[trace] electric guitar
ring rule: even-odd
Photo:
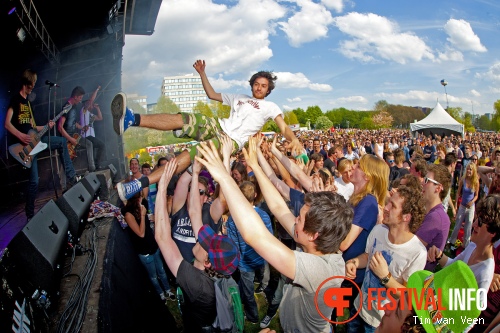
[[[31,136],[31,141],[29,144],[25,145],[21,143],[17,143],[9,146],[8,150],[11,155],[20,163],[27,168],[31,168],[33,158],[37,154],[47,148],[47,144],[40,141],[42,137],[49,129],[49,125],[47,123],[39,133],[36,129],[31,129],[27,134]],[[56,122],[63,115],[69,112],[73,105],[69,104],[51,121]]]
[[[68,149],[71,160],[72,160],[77,157],[76,148],[78,146],[79,142],[82,137],[83,133],[85,133],[92,125],[95,119],[96,115],[95,115],[91,113],[90,115],[89,124],[85,126],[81,129],[81,134],[76,133],[72,135],[74,136],[72,137],[76,139],[76,144],[74,145],[69,142],[67,144]]]

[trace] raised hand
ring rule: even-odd
[[[259,166],[257,154],[258,154],[259,144],[261,139],[260,136],[260,132],[255,135],[250,137],[248,141],[248,150],[245,148],[243,148],[243,153],[245,157],[246,163],[253,169],[257,168]]]
[[[219,182],[223,177],[228,176],[230,177],[220,157],[217,149],[211,140],[208,146],[206,142],[201,142],[197,147],[199,153],[201,153],[202,157],[198,156],[195,156],[195,159],[205,166],[214,179]]]
[[[201,73],[205,71],[205,69],[206,65],[204,60],[196,60],[193,66],[198,73]]]
[[[220,137],[221,149],[223,157],[223,161],[230,163],[230,160],[234,147],[232,139],[226,134],[224,134]]]
[[[177,160],[174,158],[169,161],[168,161],[163,170],[163,172],[159,182],[158,183],[158,193],[162,192],[166,193],[167,188],[169,183],[171,179],[174,174],[178,164]]]

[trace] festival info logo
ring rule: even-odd
[[[473,307],[480,311],[486,310],[487,304],[486,299],[488,290],[481,288],[448,288],[446,296],[441,288],[435,288],[433,282],[433,275],[426,278],[423,288],[387,288],[383,287],[367,288],[366,297],[367,310],[371,311],[374,309],[379,311],[400,309],[413,308],[417,310],[427,310],[432,318],[418,318],[422,323],[438,325],[450,323],[456,319],[446,317],[446,314],[450,315],[452,311],[469,311]],[[359,315],[362,307],[361,303],[363,295],[359,286],[352,280],[344,276],[332,276],[323,281],[316,290],[314,301],[317,310],[321,317],[332,324],[344,324],[350,322]],[[344,321],[334,321],[322,312],[320,307],[333,309],[331,318],[344,318],[344,311],[349,308],[349,298],[352,298],[352,288],[329,287],[324,284],[339,285],[343,281],[347,281],[357,288],[359,293],[357,312],[351,318],[351,312]],[[461,316],[461,320],[475,323],[477,319]],[[402,293],[406,295],[405,300],[400,302],[399,297]]]
[[[339,318],[344,316],[345,309],[349,309],[349,302],[348,298],[353,296],[351,288],[329,288],[325,290],[321,300],[319,294],[325,284],[330,282],[330,284],[337,282],[348,281],[350,282],[358,289],[360,297],[359,299],[361,303],[361,291],[359,286],[352,280],[344,276],[332,276],[323,281],[319,286],[316,291],[314,300],[316,308],[321,317],[330,323],[338,325],[347,323],[354,319],[359,313],[361,309],[361,304],[358,307],[358,311],[352,316],[343,321],[336,321],[332,320],[326,316],[321,311],[319,304],[322,303],[328,307],[333,309],[332,318]]]

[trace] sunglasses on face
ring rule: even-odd
[[[428,177],[425,177],[424,180],[424,184],[427,184],[429,181],[437,185],[441,185],[440,183],[433,179]]]
[[[205,190],[199,189],[199,194],[201,195],[205,195],[207,192]],[[187,191],[190,192],[190,189]]]

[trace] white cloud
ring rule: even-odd
[[[253,72],[273,56],[269,38],[275,28],[275,21],[286,15],[286,9],[273,0],[242,0],[230,7],[207,0],[172,0],[162,2],[155,27],[155,33],[151,36],[139,36],[127,35],[125,39],[123,70],[123,90],[139,91],[139,87],[146,79],[157,82],[159,96],[161,81],[164,76],[195,73],[192,65],[196,59],[205,59],[207,63],[206,73],[244,73]]]
[[[327,84],[313,83],[302,73],[279,72],[275,73],[278,78],[276,85],[280,88],[305,88],[316,91],[325,92],[330,91],[334,88]]]
[[[481,95],[479,92],[474,89],[473,88],[470,92],[473,96],[478,97],[482,96]]]
[[[294,109],[294,108],[291,107],[287,105],[282,105],[282,110],[285,111],[290,111]]]
[[[490,66],[490,67],[487,72],[483,73],[476,73],[475,76],[477,78],[482,78],[495,81],[500,81],[500,62],[498,62]]]
[[[442,62],[451,61],[455,61],[460,62],[464,60],[463,55],[461,52],[448,46],[447,46],[445,51],[443,52],[445,53],[438,52],[438,57],[439,61],[444,61]]]
[[[338,13],[340,13],[343,11],[344,7],[344,1],[342,0],[321,0],[321,3],[326,7],[334,10]]]
[[[279,22],[280,27],[286,34],[291,46],[298,47],[305,43],[313,41],[322,38],[327,37],[328,31],[328,27],[333,21],[331,13],[322,5],[309,0],[296,0],[297,5],[300,7],[300,10],[290,17],[287,22]],[[339,2],[330,0],[329,2]]]
[[[445,32],[450,36],[447,39],[453,46],[461,50],[466,51],[485,52],[487,51],[486,47],[482,45],[480,39],[474,32],[472,28],[468,22],[464,20],[451,19],[445,24],[444,28]]]
[[[343,97],[335,99],[335,102],[338,103],[342,104],[343,103],[358,103],[367,104],[368,102],[368,101],[365,97],[361,96],[350,96],[348,97]]]
[[[423,40],[411,32],[400,32],[398,24],[384,17],[372,13],[364,14],[353,12],[344,16],[336,17],[333,21],[340,31],[352,38],[351,40],[341,41],[341,51],[346,57],[360,60],[364,62],[370,62],[382,59],[393,61],[401,64],[405,64],[409,61],[420,61],[424,59],[434,60],[434,55],[431,49],[427,46]]]
[[[378,93],[373,95],[380,99],[384,99],[393,104],[397,104],[399,103],[409,105],[413,104],[413,103],[421,105],[425,104],[428,105],[434,105],[438,101],[445,109],[448,102],[452,107],[454,103],[455,104],[466,104],[470,105],[471,99],[463,97],[458,97],[448,94],[447,97],[445,93],[432,92],[419,90],[411,90],[405,93]]]
[[[287,101],[290,102],[299,102],[303,100],[299,97],[294,97],[296,98],[287,98]]]

